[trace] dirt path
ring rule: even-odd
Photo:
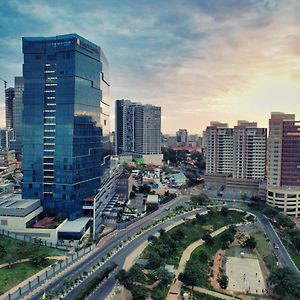
[[[218,278],[220,274],[220,269],[222,266],[222,260],[225,254],[225,251],[220,249],[220,250],[217,251],[213,258],[213,260],[214,264],[212,268],[213,272],[213,277],[210,277],[210,281],[213,288],[217,290],[221,289],[220,288],[219,284],[217,281]]]

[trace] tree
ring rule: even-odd
[[[132,281],[133,282],[143,282],[146,278],[146,277],[142,270],[140,266],[136,265],[135,265],[131,267],[127,274]]]
[[[126,288],[130,290],[133,286],[133,282],[132,279],[124,269],[122,269],[117,273],[116,278],[119,282],[121,284]]]
[[[137,191],[137,188],[134,184],[132,187],[132,191],[135,192]]]
[[[300,299],[300,279],[299,275],[290,270],[290,269],[286,267],[284,268],[278,268],[272,271],[269,278],[270,282],[274,285],[274,291],[279,297],[280,295],[280,299],[287,300]]]
[[[4,257],[7,253],[7,252],[4,246],[2,245],[0,245],[0,257]]]
[[[195,264],[187,263],[185,270],[183,273],[180,273],[178,279],[184,283],[185,285],[194,287],[199,281],[201,277],[199,271],[199,266]]]
[[[157,270],[156,270],[155,274],[160,281],[165,285],[169,283],[172,279],[172,274],[167,270],[163,267],[161,267]]]
[[[276,220],[279,226],[284,227],[282,228],[286,228],[293,229],[295,227],[295,223],[287,216],[282,214],[281,212],[277,217]]]
[[[165,233],[165,229],[161,228],[159,230],[160,237],[164,235]]]
[[[150,190],[151,192],[151,187],[145,184],[140,186],[139,187],[139,193],[149,194]]]
[[[255,248],[257,243],[254,237],[252,236],[251,236],[244,242],[243,246],[250,249],[254,249]]]
[[[164,262],[163,258],[156,252],[150,252],[149,256],[148,257],[148,267],[151,269],[155,269],[161,266]]]
[[[200,261],[204,262],[208,261],[209,257],[209,256],[206,250],[202,249],[200,249],[197,254],[198,258]]]
[[[30,258],[31,263],[35,266],[40,267],[44,266],[46,261],[47,261],[46,255],[44,254],[38,253],[34,253]]]
[[[222,207],[220,211],[220,215],[224,217],[228,215],[229,211],[228,208],[224,207]]]
[[[218,278],[218,282],[220,286],[222,289],[226,289],[228,285],[228,276],[227,276],[224,274],[223,274]]]
[[[30,254],[29,247],[28,249],[28,244],[26,242],[22,241],[18,241],[16,247],[16,254],[18,255],[16,255],[18,259],[27,258]]]
[[[204,234],[202,238],[202,240],[204,240],[206,244],[211,245],[214,243],[213,239],[210,234]]]
[[[143,300],[147,299],[148,295],[148,290],[145,286],[141,285],[134,285],[132,288],[131,292],[132,294],[132,299],[135,300]]]
[[[136,197],[136,195],[134,191],[131,191],[130,194],[130,199],[132,199]]]

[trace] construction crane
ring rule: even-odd
[[[6,89],[7,88],[7,84],[8,82],[4,79],[0,77],[0,81],[1,79],[4,83],[4,88]]]

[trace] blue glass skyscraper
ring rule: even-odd
[[[23,67],[24,87],[23,101],[24,105],[23,124],[23,198],[41,198],[45,212],[50,215],[60,215],[75,219],[81,216],[83,212],[82,205],[84,198],[95,194],[100,186],[103,172],[103,163],[106,152],[109,131],[108,127],[109,109],[109,90],[108,63],[100,47],[76,34],[70,34],[52,37],[27,37],[23,38],[24,63]]]

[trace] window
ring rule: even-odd
[[[2,226],[7,226],[8,225],[8,221],[7,220],[3,220],[2,218],[1,223]]]

